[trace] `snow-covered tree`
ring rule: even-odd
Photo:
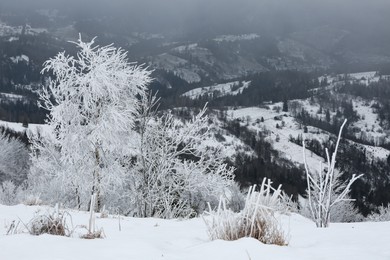
[[[366,220],[369,221],[381,222],[382,221],[390,221],[390,204],[389,204],[386,206],[382,205],[378,207],[377,212],[374,212],[368,216]]]
[[[348,196],[346,196],[345,200],[335,204],[331,209],[330,216],[330,221],[333,223],[340,223],[359,222],[363,220],[364,219],[363,215],[359,212],[358,208],[354,205],[353,200]],[[337,196],[337,190],[333,196]]]
[[[209,126],[205,108],[189,122],[183,123],[171,114],[157,115],[154,108],[156,100],[148,95],[145,87],[150,81],[150,72],[128,63],[125,59],[126,53],[111,46],[101,47],[93,47],[93,42],[85,43],[80,40],[75,45],[80,49],[76,57],[66,56],[63,52],[46,62],[43,72],[51,72],[54,76],[40,94],[42,108],[46,108],[50,113],[47,123],[48,130],[40,136],[29,136],[33,146],[33,166],[29,178],[30,190],[34,195],[51,202],[62,202],[74,207],[87,207],[92,193],[97,197],[97,211],[104,203],[110,210],[119,209],[122,213],[141,217],[156,216],[166,218],[182,216],[186,217],[203,211],[209,201],[213,205],[217,204],[221,196],[231,197],[229,188],[234,186],[233,169],[225,164],[221,150],[208,148],[204,143],[207,139]]]
[[[133,127],[139,104],[138,95],[143,93],[146,87],[151,80],[149,71],[126,61],[126,52],[111,45],[102,47],[94,46],[94,39],[90,42],[83,42],[80,37],[79,41],[75,43],[78,51],[76,56],[70,56],[62,52],[55,57],[45,62],[42,73],[51,73],[54,78],[50,80],[40,93],[40,105],[49,111],[47,123],[50,129],[49,140],[43,142],[41,138],[31,138],[34,150],[34,166],[31,183],[39,184],[39,179],[61,192],[79,205],[87,205],[92,192],[97,195],[97,210],[100,208],[103,194],[121,185],[125,171],[122,160],[125,155],[129,153],[130,132]]]
[[[17,188],[14,184],[13,182],[8,180],[9,181],[4,181],[0,186],[0,204],[7,205],[12,205],[16,203],[16,192]]]
[[[12,181],[16,185],[18,185],[26,179],[28,171],[30,166],[30,162],[28,150],[24,144],[18,139],[9,137],[4,133],[0,133],[0,147],[1,151],[0,156],[0,184],[4,181]]]
[[[47,202],[51,202],[55,203],[60,202],[67,204],[69,206],[81,207],[81,198],[79,190],[74,180],[75,177],[69,178],[69,176],[74,169],[77,170],[75,166],[62,160],[61,153],[61,146],[60,142],[56,137],[55,130],[49,125],[47,130],[43,134],[40,128],[37,133],[28,132],[28,136],[32,145],[32,151],[31,156],[32,166],[28,178],[28,184],[29,188],[28,192],[33,193],[32,196]]]
[[[187,217],[205,210],[208,202],[216,206],[221,196],[229,197],[229,188],[233,186],[233,168],[227,166],[220,150],[213,150],[203,145],[208,138],[209,122],[204,109],[192,118],[189,122],[183,123],[170,113],[160,116],[155,115],[150,108],[154,101],[142,103],[147,105],[141,109],[139,127],[140,139],[137,158],[130,167],[131,171],[128,182],[133,207],[129,209],[132,215],[143,217],[157,216],[162,218]]]
[[[326,150],[327,160],[327,164],[324,168],[321,162],[320,167],[318,172],[310,172],[309,168],[306,161],[305,150],[305,141],[303,141],[303,155],[307,181],[308,205],[312,219],[313,219],[318,227],[328,227],[331,219],[331,212],[335,205],[342,202],[351,201],[348,196],[352,184],[363,175],[356,176],[355,173],[352,178],[343,183],[340,181],[340,173],[335,168],[337,152],[343,129],[346,123],[346,119],[341,127],[336,144],[335,149],[330,158],[330,156],[327,148]]]

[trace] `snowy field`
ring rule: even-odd
[[[194,100],[202,97],[207,95],[208,98],[215,98],[230,95],[237,96],[235,95],[241,94],[244,89],[248,88],[251,82],[249,81],[241,81],[242,85],[243,86],[239,87],[240,83],[239,81],[236,81],[227,83],[222,84],[218,84],[213,86],[204,87],[200,88],[196,88],[182,94],[182,96],[184,96]],[[237,88],[234,90],[232,89]]]
[[[144,219],[121,217],[121,231],[119,231],[119,223],[117,215],[106,218],[97,218],[96,223],[98,228],[103,228],[106,235],[104,239],[87,240],[79,238],[77,232],[71,237],[62,237],[49,235],[33,236],[25,233],[14,235],[5,235],[7,228],[11,221],[20,219],[26,223],[38,212],[44,213],[49,209],[45,207],[19,205],[10,207],[0,205],[0,259],[9,260],[58,260],[67,259],[72,260],[81,259],[86,260],[111,259],[115,260],[128,259],[150,260],[154,259],[193,260],[208,259],[212,260],[269,259],[289,259],[306,260],[323,259],[342,260],[351,259],[390,260],[390,237],[388,233],[390,222],[373,222],[333,224],[327,229],[318,229],[312,221],[295,214],[280,217],[283,224],[285,233],[289,235],[289,245],[284,247],[263,244],[251,238],[246,238],[235,241],[210,241],[204,222],[201,218],[197,218],[189,220],[166,220],[150,218]],[[84,212],[69,211],[72,216],[73,226],[88,225],[88,213]]]
[[[22,123],[13,122],[3,121],[0,120],[0,126],[3,126],[11,129],[15,131],[23,133],[23,132],[27,131],[31,131],[35,134],[39,132],[42,133],[49,131],[48,127],[47,125],[37,124],[28,124],[28,128],[24,127]]]
[[[26,97],[21,95],[16,94],[6,93],[0,92],[0,100],[7,102],[7,101],[10,102],[14,102],[26,100]]]
[[[331,88],[340,83],[342,83],[346,81],[344,80],[348,80],[350,84],[355,83],[362,84],[368,86],[370,83],[377,82],[382,79],[386,79],[386,80],[390,79],[390,75],[381,75],[376,71],[369,71],[367,72],[362,72],[346,74],[340,74],[332,76],[326,75],[322,76],[318,78],[319,82],[321,82],[325,79],[326,79]]]
[[[218,36],[218,37],[214,39],[214,41],[219,42],[224,42],[224,41],[228,42],[232,42],[248,40],[252,40],[256,39],[260,37],[258,34],[252,33],[251,34],[235,35],[224,35]]]

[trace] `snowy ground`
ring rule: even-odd
[[[47,125],[37,124],[28,124],[28,126],[27,128],[23,127],[23,125],[24,124],[15,122],[1,121],[0,119],[0,126],[4,126],[18,132],[20,132],[22,133],[26,131],[31,131],[35,134],[39,132],[42,133],[49,131],[48,127]]]
[[[226,83],[222,84],[218,84],[213,86],[204,87],[200,88],[196,88],[182,94],[182,96],[185,96],[190,98],[191,99],[199,99],[199,98],[207,95],[208,98],[215,98],[230,95],[237,96],[235,95],[241,94],[244,89],[248,88],[251,82],[249,81],[242,81],[242,87],[237,87],[241,84],[238,80],[233,82]],[[236,90],[232,90],[235,88],[236,86]]]
[[[351,83],[357,83],[361,84],[368,85],[373,82],[378,82],[381,78],[386,80],[389,76],[388,75],[384,75],[380,76],[376,71],[369,71],[367,72],[363,72],[347,74],[340,74],[333,76],[322,76],[318,78],[320,82],[326,78],[327,82],[331,84],[335,84],[338,83],[343,82],[347,80]]]
[[[41,260],[80,259],[86,260],[111,259],[146,259],[198,260],[203,259],[217,260],[262,259],[295,259],[304,260],[323,259],[386,260],[390,259],[390,237],[388,233],[390,222],[333,224],[327,229],[317,229],[314,223],[298,215],[285,216],[281,217],[285,232],[289,234],[289,246],[282,247],[262,244],[256,240],[250,238],[246,238],[235,241],[210,241],[203,220],[199,218],[188,220],[174,220],[122,218],[121,223],[122,230],[118,231],[118,217],[98,218],[96,223],[98,227],[103,228],[106,235],[104,239],[87,240],[81,239],[76,236],[68,238],[49,235],[34,236],[27,234],[5,235],[6,227],[11,221],[19,218],[26,223],[39,210],[44,213],[48,208],[42,207],[30,207],[22,205],[9,207],[0,205],[0,222],[4,225],[0,225],[0,259],[9,260],[37,259]],[[86,225],[88,221],[88,214],[84,212],[71,212],[73,225]]]
[[[218,36],[218,37],[214,39],[214,41],[219,42],[224,42],[222,41],[231,42],[242,41],[247,40],[251,40],[256,39],[260,37],[258,34],[252,33],[253,34],[235,35],[224,35]]]

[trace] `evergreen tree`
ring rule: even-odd
[[[331,118],[329,109],[327,109],[326,112],[325,118],[326,122],[330,123]]]
[[[283,106],[282,111],[284,112],[288,112],[288,102],[286,98],[283,100]]]

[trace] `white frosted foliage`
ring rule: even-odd
[[[305,141],[303,141],[303,155],[307,181],[308,204],[311,216],[318,227],[328,227],[331,219],[331,209],[337,204],[347,201],[352,201],[348,196],[352,184],[363,175],[356,176],[355,174],[350,179],[344,183],[340,183],[339,174],[335,169],[336,159],[338,149],[342,131],[346,123],[346,119],[341,127],[336,144],[335,150],[330,157],[328,150],[326,148],[327,164],[325,170],[323,167],[321,162],[319,172],[310,172],[306,161],[305,150]]]
[[[99,209],[102,194],[118,185],[122,185],[124,171],[120,159],[129,152],[128,144],[139,104],[137,96],[145,91],[146,87],[151,80],[149,71],[127,61],[125,52],[110,45],[102,47],[94,45],[94,39],[90,42],[83,42],[80,37],[79,41],[75,44],[78,49],[77,56],[68,56],[63,52],[45,62],[42,73],[52,74],[54,78],[49,80],[40,93],[40,105],[49,111],[49,117],[47,123],[51,130],[50,135],[45,136],[46,140],[41,138],[31,137],[34,153],[34,167],[31,180],[37,184],[37,178],[45,182],[49,182],[54,194],[65,194],[72,203],[87,205],[91,192],[97,193],[97,204]]]

